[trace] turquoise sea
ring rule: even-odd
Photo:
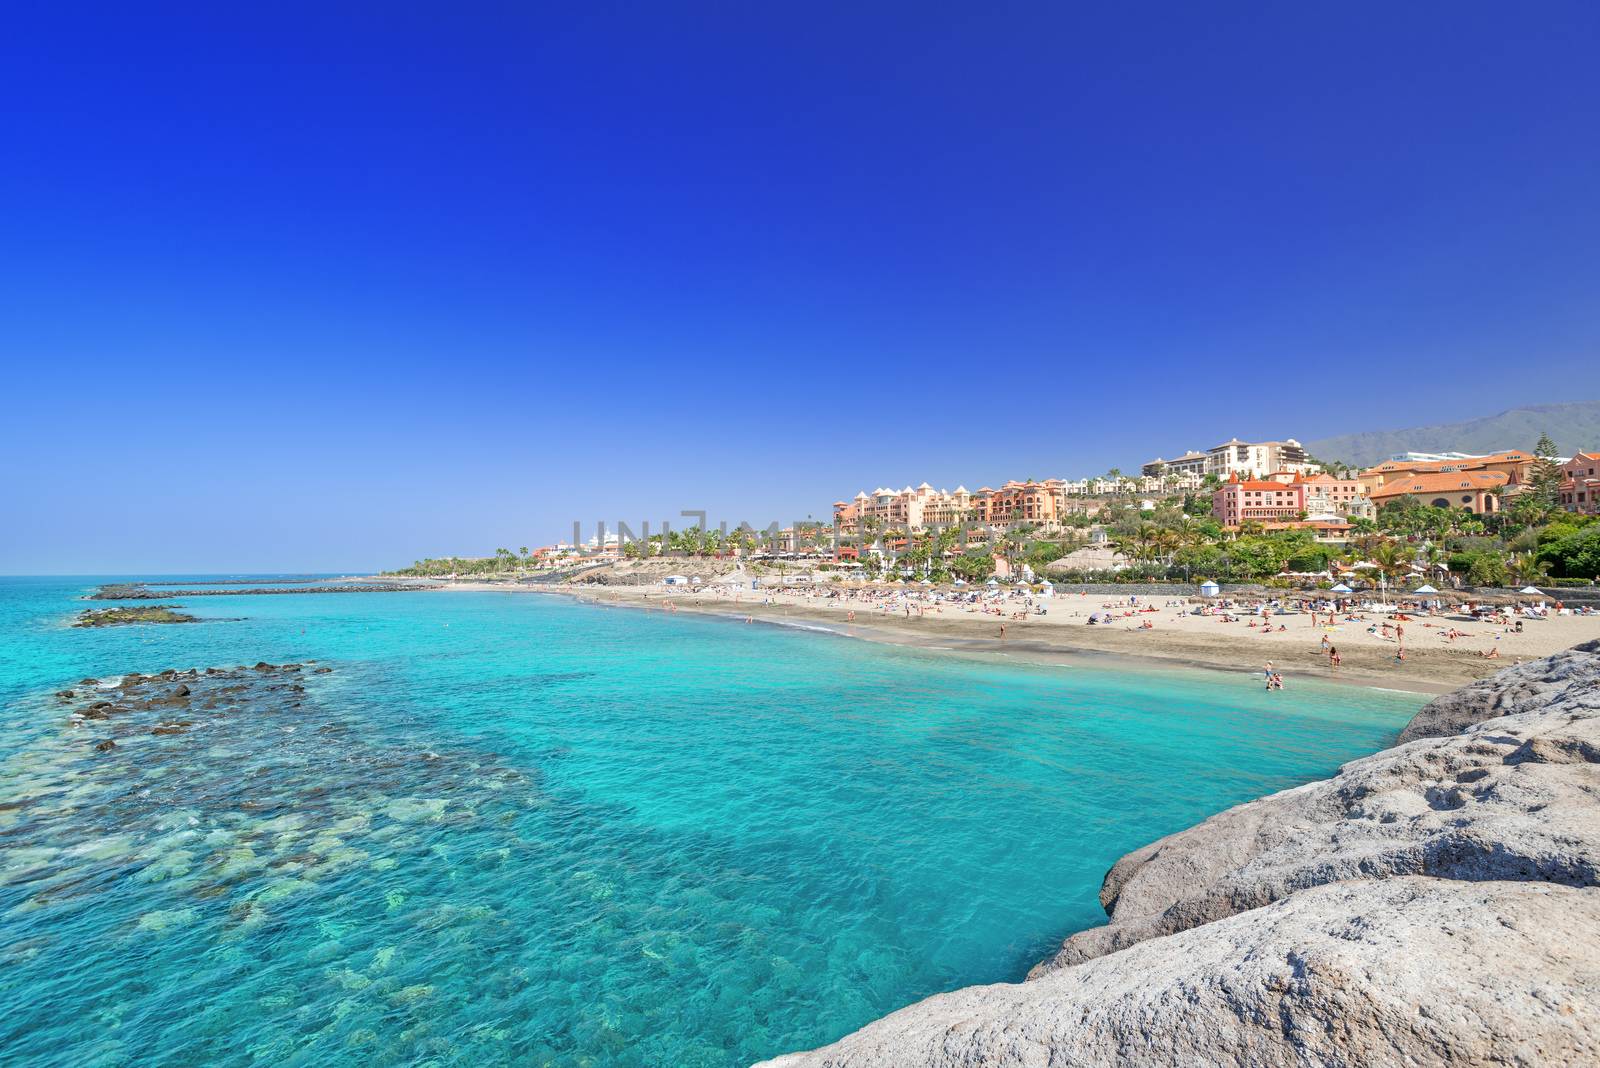
[[[205,624],[72,630],[66,624],[99,579],[0,579],[0,1050],[7,1065],[733,1065],[826,1042],[922,996],[971,983],[1017,980],[1067,934],[1104,919],[1095,898],[1105,869],[1122,853],[1234,803],[1330,773],[1342,762],[1386,745],[1423,698],[1296,680],[1272,695],[1244,675],[1099,666],[1003,666],[787,628],[584,605],[557,598],[498,592],[193,598],[184,602]],[[51,693],[86,676],[312,659],[335,670],[308,677],[303,707],[97,754],[95,724],[72,728]]]

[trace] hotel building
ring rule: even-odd
[[[1269,480],[1242,479],[1235,476],[1213,492],[1211,515],[1226,527],[1237,527],[1247,522],[1298,521],[1306,511],[1304,484]]]
[[[1141,474],[1147,477],[1162,478],[1173,476],[1181,479],[1192,478],[1197,487],[1206,474],[1207,453],[1190,451],[1170,460],[1166,460],[1159,457],[1142,465]]]
[[[1280,441],[1249,443],[1234,439],[1208,450],[1206,456],[1206,473],[1226,480],[1236,475],[1243,479],[1260,478],[1271,472],[1283,471],[1309,473],[1317,469],[1317,465],[1310,462],[1302,445],[1293,438]]]
[[[836,501],[833,506],[834,525],[840,537],[859,539],[871,525],[875,530],[915,531],[929,527],[949,527],[966,523],[990,525],[1032,523],[1044,526],[1058,523],[1070,514],[1093,513],[1095,505],[1071,498],[1091,485],[1085,482],[1072,483],[1061,479],[1009,481],[997,488],[986,486],[972,492],[961,486],[954,491],[936,490],[926,483],[897,490],[881,487],[869,494],[863,491],[850,501]]]
[[[1339,478],[1324,472],[1309,476],[1296,472],[1274,472],[1268,480],[1303,486],[1303,510],[1311,517],[1335,516],[1371,518],[1376,512],[1364,486],[1356,478]]]
[[[1519,489],[1526,482],[1535,458],[1532,454],[1521,450],[1506,450],[1500,452],[1467,458],[1425,461],[1413,460],[1390,460],[1360,472],[1356,477],[1376,501],[1379,491],[1395,480],[1411,480],[1423,475],[1452,474],[1467,472],[1486,472],[1504,475],[1503,485]]]
[[[1317,469],[1317,465],[1310,462],[1303,446],[1295,439],[1261,442],[1245,442],[1235,438],[1213,447],[1205,452],[1190,451],[1172,460],[1158,458],[1142,465],[1141,472],[1144,476],[1163,478],[1175,475],[1178,480],[1173,488],[1198,488],[1205,475],[1214,475],[1224,480],[1237,476],[1242,479],[1261,479],[1269,473],[1283,471],[1309,473]]]
[[[915,488],[907,486],[900,490],[879,487],[870,494],[860,491],[852,501],[836,501],[833,506],[835,527],[840,537],[860,537],[869,523],[880,530],[901,529],[917,530],[930,525],[954,525],[971,517],[974,496],[962,486],[953,492],[935,489],[925,482]]]
[[[1463,508],[1474,513],[1485,514],[1500,511],[1499,492],[1507,488],[1510,478],[1505,472],[1494,470],[1455,470],[1432,472],[1417,472],[1390,477],[1379,487],[1369,493],[1374,505],[1380,507],[1384,504],[1408,495],[1430,506],[1444,508]]]
[[[1561,507],[1570,512],[1591,515],[1600,514],[1600,452],[1580,452],[1562,465],[1563,479],[1560,486],[1559,499]]]

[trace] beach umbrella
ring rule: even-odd
[[[1536,596],[1547,596],[1544,592],[1530,585],[1518,591],[1521,595]]]
[[[1429,584],[1425,584],[1417,589],[1414,593],[1421,594],[1438,594],[1439,592],[1436,588]]]
[[[958,586],[966,586],[967,584],[965,580],[957,578],[951,585]]]
[[[999,583],[997,579],[991,578],[986,583],[987,586],[994,587],[998,587]]]
[[[1349,593],[1353,592],[1352,588],[1341,582],[1331,588],[1330,592],[1337,593]]]

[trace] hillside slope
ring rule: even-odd
[[[1511,448],[1532,449],[1542,432],[1550,435],[1561,455],[1600,448],[1600,400],[1514,408],[1489,417],[1455,423],[1352,434],[1306,442],[1306,447],[1315,457],[1366,466],[1405,451],[1455,451],[1479,453]]]

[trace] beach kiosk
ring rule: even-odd
[[[1207,580],[1200,584],[1199,590],[1202,597],[1209,598],[1216,598],[1220,593],[1220,587],[1215,581]]]

